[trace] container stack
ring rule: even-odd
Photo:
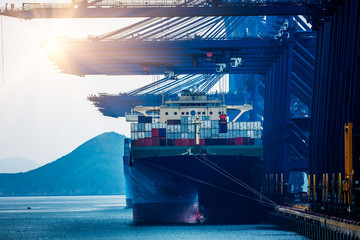
[[[131,142],[132,146],[192,146],[196,145],[196,130],[195,117],[191,116],[182,116],[180,120],[169,120],[165,123],[152,123],[152,117],[139,116],[138,123],[131,123]],[[246,145],[261,144],[262,130],[261,121],[251,122],[226,122],[226,115],[222,115],[221,120],[209,120],[209,116],[202,116],[200,119],[199,131],[200,135],[200,145]]]

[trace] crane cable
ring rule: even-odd
[[[2,75],[3,85],[5,84],[4,71],[4,45],[3,41],[4,43],[3,36],[3,17],[1,14],[0,18],[1,17],[0,21],[1,23],[1,49],[2,55],[1,59],[2,57],[1,63],[2,61]]]
[[[240,180],[225,170],[218,166],[214,163],[209,160],[203,156],[204,161],[197,157],[196,158],[196,159],[213,169],[231,180],[248,190],[254,194],[258,196],[262,199],[264,199],[271,203],[272,205],[277,206],[277,204],[273,201],[265,196],[265,195],[259,192],[245,183]]]

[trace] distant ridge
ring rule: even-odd
[[[9,158],[4,158],[0,159],[0,173],[13,173],[26,172],[32,170],[41,166],[40,164],[35,162],[28,159],[16,157],[13,157]]]
[[[123,154],[123,144],[124,136],[113,132],[106,132],[91,139],[78,147],[73,151],[67,155],[60,158],[55,161],[34,170],[25,173],[9,174],[0,174],[0,196],[22,196],[45,195],[89,195],[112,194],[125,194],[122,158]]]

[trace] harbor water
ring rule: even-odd
[[[0,197],[0,239],[119,239],[124,239],[128,240],[135,239],[207,239],[253,239],[296,240],[305,238],[292,232],[284,231],[273,225],[268,224],[250,225],[163,225],[157,225],[137,224],[132,221],[132,210],[125,207],[125,196],[83,196],[67,197]]]

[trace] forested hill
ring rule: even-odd
[[[67,155],[60,158],[55,161],[29,172],[12,174],[0,174],[0,196],[23,196],[46,195],[88,195],[111,194],[125,194],[124,178],[123,171],[123,146],[124,136],[113,132],[106,132],[89,140]]]

